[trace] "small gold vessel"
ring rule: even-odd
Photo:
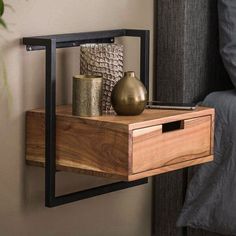
[[[112,105],[115,111],[118,115],[131,116],[137,115],[141,114],[144,110],[146,106],[147,102],[147,91],[145,87],[139,79],[135,76],[135,72],[131,71],[127,71],[129,72],[125,72],[124,76],[115,86],[112,92],[111,99]]]
[[[103,79],[100,77],[91,76],[87,75],[78,75],[73,77],[73,91],[72,114],[76,116],[87,117],[95,116],[99,116],[102,115],[102,93]]]

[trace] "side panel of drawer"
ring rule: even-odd
[[[56,161],[58,170],[68,170],[78,172],[87,173],[91,175],[96,175],[106,177],[113,177],[119,179],[127,179],[128,171],[128,140],[129,138],[127,133],[123,132],[123,133],[108,129],[98,125],[91,125],[75,117],[57,116],[56,125]],[[29,163],[42,166],[45,162],[45,113],[27,112],[26,133],[26,158]]]
[[[134,130],[133,135],[132,172],[133,174],[142,172],[187,161],[202,157],[211,155],[211,116],[206,116],[180,121],[181,123],[180,128],[169,129],[165,129],[167,124],[154,126],[146,128]]]

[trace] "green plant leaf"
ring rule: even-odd
[[[1,26],[6,29],[7,29],[7,26],[4,20],[0,17],[0,26]]]
[[[4,11],[4,4],[3,0],[0,0],[0,17],[3,15]]]

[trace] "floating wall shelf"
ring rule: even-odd
[[[58,170],[72,171],[92,175],[126,181],[131,181],[138,180],[190,166],[207,162],[212,160],[212,129],[214,110],[207,108],[199,108],[194,111],[165,110],[149,109],[145,110],[144,113],[138,116],[123,116],[105,115],[98,117],[91,117],[83,118],[72,115],[72,107],[69,105],[57,107],[56,146],[56,166]],[[27,138],[27,162],[33,165],[44,166],[45,160],[44,154],[45,146],[44,138],[45,134],[45,111],[42,109],[27,111],[27,120],[26,124]]]
[[[52,207],[79,200],[143,184],[147,183],[148,177],[199,164],[205,163],[213,160],[213,145],[214,109],[200,107],[193,111],[175,110],[155,110],[149,109],[139,116],[125,116],[105,115],[98,117],[91,117],[83,118],[72,115],[71,105],[56,106],[55,102],[56,70],[56,48],[78,46],[82,43],[93,42],[99,43],[104,42],[114,42],[114,37],[131,36],[141,38],[141,80],[148,89],[149,73],[149,31],[143,30],[114,30],[98,32],[23,38],[28,50],[37,50],[46,49],[46,108],[28,111],[26,117],[26,159],[29,165],[45,166],[45,192],[46,206]],[[121,182],[115,183],[61,196],[55,196],[55,178],[56,170],[72,171],[120,180]]]
[[[127,188],[147,183],[147,178],[131,182],[120,182],[99,187],[69,194],[61,196],[56,196],[55,191],[56,158],[56,78],[56,49],[59,48],[76,47],[86,43],[114,43],[116,37],[122,37],[127,36],[140,38],[140,76],[142,81],[148,89],[149,81],[149,52],[150,34],[148,30],[121,29],[117,30],[113,30],[93,32],[66,34],[42,36],[31,37],[23,38],[23,43],[28,51],[39,50],[46,50],[46,81],[45,126],[45,205],[48,207],[52,207],[87,198],[110,192]]]

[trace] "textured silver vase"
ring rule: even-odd
[[[113,44],[84,44],[86,45],[81,45],[80,50],[80,73],[86,75],[101,76],[103,79],[103,88],[102,107],[103,111],[108,112],[113,111],[111,103],[111,93],[115,85],[123,76],[123,45]]]

